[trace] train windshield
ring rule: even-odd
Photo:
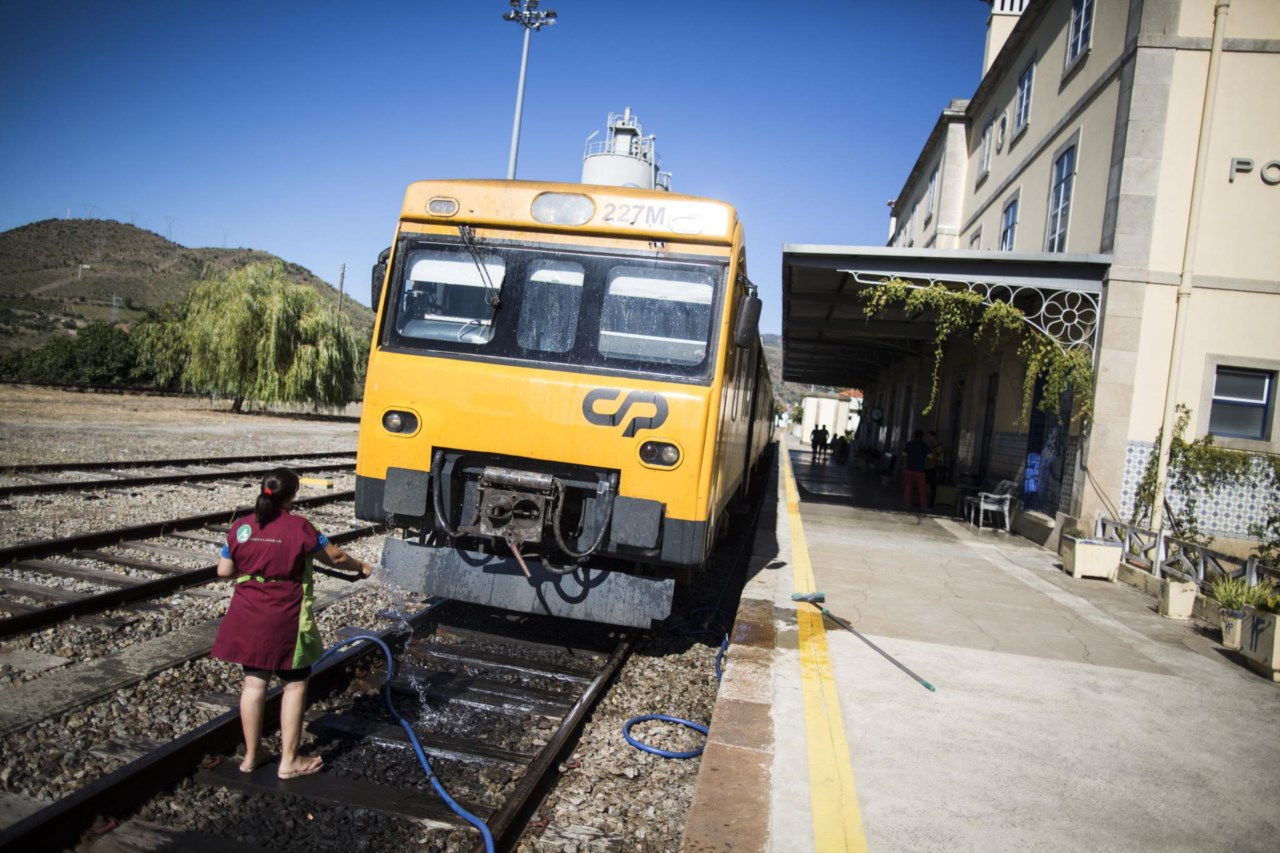
[[[464,245],[410,241],[398,253],[396,290],[382,345],[396,349],[471,358],[527,361],[608,371],[654,373],[700,380],[709,380],[717,315],[726,263],[634,257],[484,243],[471,253]]]

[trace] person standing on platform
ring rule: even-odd
[[[811,459],[814,461],[821,461],[826,451],[828,435],[825,425],[818,425],[811,433]]]
[[[249,774],[263,762],[260,753],[266,692],[273,673],[284,685],[280,711],[281,753],[278,776],[286,780],[320,771],[323,759],[298,755],[310,668],[325,650],[312,611],[313,590],[312,559],[345,571],[358,572],[355,579],[371,575],[372,566],[353,557],[331,543],[304,518],[289,512],[300,485],[296,472],[282,467],[264,476],[253,513],[236,520],[230,528],[216,568],[217,577],[234,578],[235,587],[227,613],[220,626],[211,653],[213,657],[242,665],[245,675],[240,705],[246,752],[239,770]]]
[[[929,446],[923,439],[924,435],[923,430],[914,430],[913,439],[907,443],[903,452],[906,458],[903,499],[903,510],[908,511],[912,510],[911,493],[914,488],[917,493],[922,511],[928,508],[928,499],[926,479],[926,460],[930,451]]]

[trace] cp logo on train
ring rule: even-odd
[[[623,437],[633,437],[640,429],[656,429],[664,423],[668,414],[668,403],[661,394],[645,391],[634,390],[627,395],[617,410],[610,414],[603,413],[596,409],[596,404],[603,401],[615,402],[622,389],[600,388],[591,390],[585,397],[582,406],[583,415],[589,423],[600,426],[615,427],[620,424],[634,405],[643,403],[652,405],[656,411],[651,417],[635,416],[629,421],[623,433]]]

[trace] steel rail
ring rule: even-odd
[[[497,850],[512,850],[519,841],[531,812],[541,801],[551,781],[550,774],[571,746],[589,712],[593,709],[629,655],[640,632],[632,630],[625,633],[606,662],[562,721],[552,737],[531,762],[512,793],[490,817],[487,823]],[[484,846],[482,842],[476,849],[483,852]]]
[[[74,792],[33,814],[0,831],[0,850],[57,850],[74,847],[82,835],[100,817],[120,817],[135,809],[154,795],[192,774],[205,755],[227,752],[235,748],[243,737],[239,711],[232,710]],[[381,651],[372,644],[361,644],[331,657],[314,668],[310,683],[317,692],[334,689],[349,665]],[[264,725],[270,726],[278,719],[281,688],[277,687],[268,694]],[[397,624],[375,634],[386,642],[404,629]],[[410,617],[408,621],[414,625],[427,615],[429,607]]]
[[[0,639],[44,628],[71,619],[207,583],[216,577],[214,564],[132,586],[116,589],[79,599],[0,619]],[[240,508],[229,512],[225,511],[77,536],[59,540],[50,540],[0,550],[0,565],[36,555],[118,543],[124,540],[159,536],[169,531],[194,528],[210,523],[230,523],[235,517],[251,510]],[[294,507],[315,505],[354,498],[354,492],[341,492],[334,494],[299,500],[294,503]],[[383,529],[381,525],[365,525],[333,536],[329,539],[337,544]],[[199,554],[193,551],[193,558],[199,558]]]
[[[0,473],[10,474],[33,473],[52,473],[83,470],[106,470],[122,468],[177,467],[192,465],[223,465],[308,459],[341,458],[355,455],[354,451],[323,452],[253,455],[232,457],[218,456],[202,456],[183,458],[144,460],[129,460],[0,465]]]
[[[48,483],[20,484],[0,487],[0,498],[4,498],[22,495],[60,493],[101,489],[140,487],[191,482],[222,480],[264,476],[279,466],[270,466],[227,471],[156,475],[110,479],[70,480]],[[314,473],[324,471],[354,471],[355,463],[347,463],[318,464],[290,467],[296,473]]]

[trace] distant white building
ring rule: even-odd
[[[812,430],[821,426],[827,428],[830,438],[849,430],[850,398],[842,395],[830,395],[828,396],[806,396],[801,400],[802,418],[798,432],[793,433],[804,442],[808,442]]]

